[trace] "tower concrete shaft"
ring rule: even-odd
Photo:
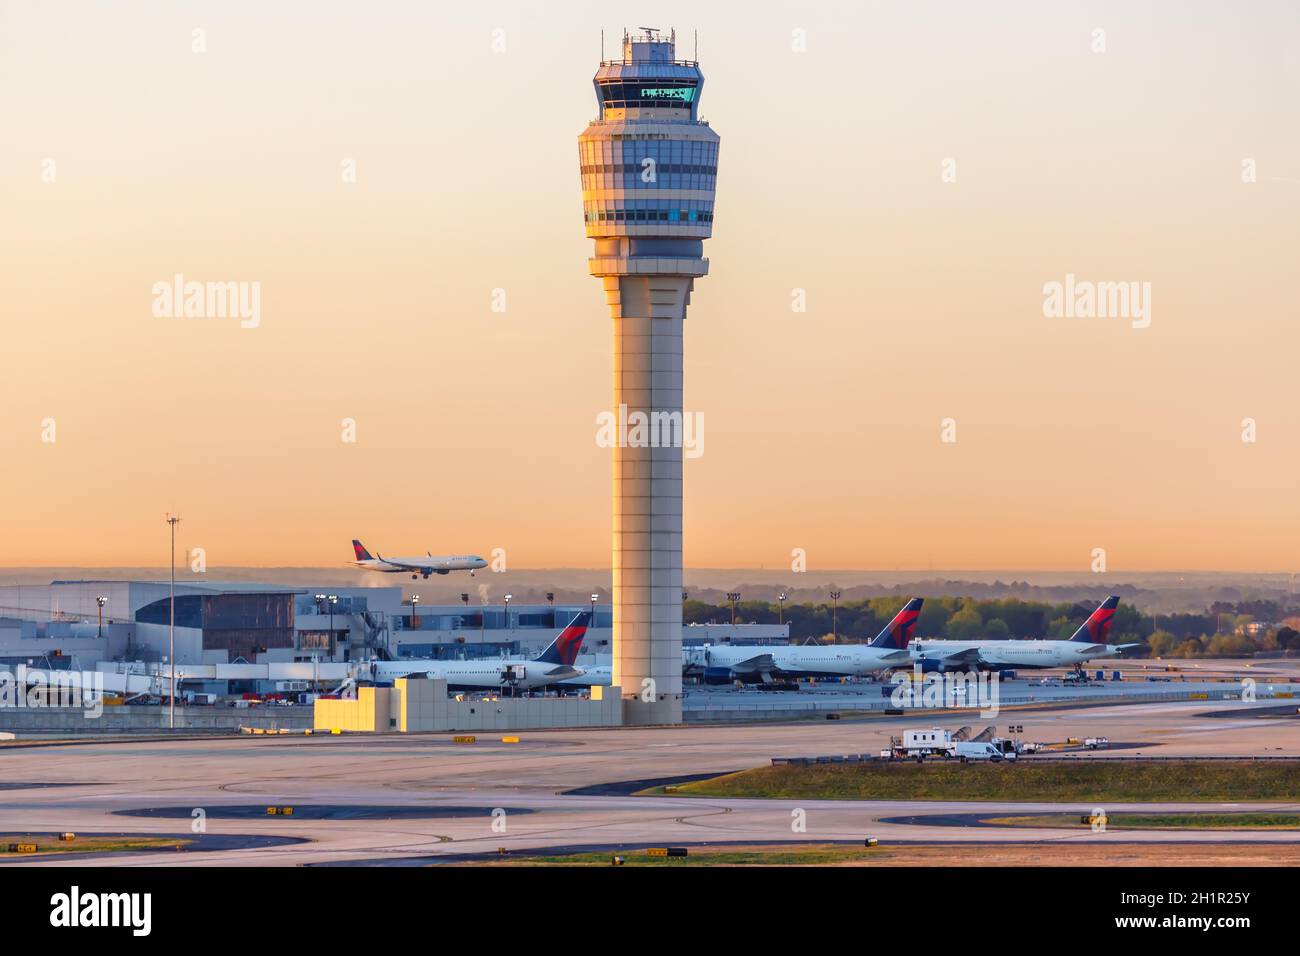
[[[708,272],[702,241],[711,235],[719,137],[696,115],[703,76],[695,62],[676,60],[674,40],[648,30],[645,37],[624,37],[622,59],[603,62],[594,80],[601,113],[579,138],[586,232],[596,242],[589,272],[601,278],[614,326],[614,411],[620,423],[613,464],[613,684],[622,688],[626,723],[675,723],[681,721],[682,527],[683,448],[685,413],[683,402],[683,325],[694,281]]]
[[[613,683],[625,692],[625,721],[635,723],[673,723],[681,721],[682,669],[681,653],[682,601],[682,446],[628,441],[614,447],[613,478]],[[654,276],[604,276],[614,327],[614,404],[621,421],[639,413],[649,422],[681,420],[683,323],[693,278],[671,274]]]

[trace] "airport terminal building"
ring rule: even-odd
[[[470,605],[413,605],[403,600],[401,587],[296,587],[245,582],[177,583],[175,590],[175,647],[177,664],[280,663],[319,661],[353,661],[391,657],[451,660],[538,654],[575,615],[593,605]],[[162,662],[168,658],[171,606],[168,581],[81,580],[0,587],[0,664],[92,669],[102,661]],[[706,624],[682,626],[682,644],[726,643],[787,643],[788,625]],[[580,654],[583,662],[604,661],[611,653],[612,609],[598,604]]]

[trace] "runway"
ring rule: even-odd
[[[727,772],[764,765],[773,757],[875,752],[906,725],[984,726],[967,713],[795,723],[533,732],[516,745],[491,739],[461,745],[442,735],[329,736],[97,743],[3,749],[6,788],[0,789],[0,833],[44,832],[189,834],[197,819],[209,835],[297,837],[304,843],[179,852],[157,851],[5,860],[3,865],[288,865],[407,861],[552,847],[724,842],[860,841],[871,835],[885,844],[955,844],[1039,841],[1065,846],[1088,842],[1296,844],[1300,831],[1125,830],[1102,833],[1045,828],[955,826],[925,821],[927,815],[1088,813],[1092,806],[1014,802],[821,801],[733,800],[568,793],[595,785]],[[1300,756],[1300,719],[1251,716],[1278,703],[1240,704],[1241,716],[1207,717],[1206,712],[1231,710],[1219,700],[1015,710],[998,718],[1024,725],[1023,739],[1049,741],[1098,735],[1145,743],[1140,749],[1114,752],[1118,756]],[[1108,812],[1220,810],[1222,803],[1107,805]],[[1233,804],[1235,808],[1300,812],[1300,804]],[[256,806],[295,806],[296,816],[258,816]],[[794,810],[804,810],[806,830],[792,828]],[[1083,758],[1113,760],[1103,751]]]

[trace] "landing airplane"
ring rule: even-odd
[[[411,573],[412,580],[421,576],[426,579],[432,574],[446,575],[452,571],[468,570],[472,577],[475,570],[487,567],[487,562],[477,555],[449,556],[399,557],[386,559],[379,555],[371,555],[358,539],[352,539],[356,559],[353,564],[366,570],[387,573]]]
[[[579,613],[535,660],[496,658],[469,661],[413,660],[375,661],[370,666],[370,677],[377,681],[389,681],[414,675],[426,675],[432,679],[446,679],[450,688],[499,690],[504,688],[535,689],[582,676],[586,672],[573,666],[590,622],[591,611]]]
[[[993,639],[970,641],[936,640],[918,640],[912,644],[911,653],[914,662],[921,663],[922,672],[975,669],[992,671],[1060,667],[1065,666],[1079,668],[1088,661],[1117,655],[1127,649],[1140,646],[1136,643],[1113,645],[1106,642],[1114,614],[1120,600],[1119,596],[1110,596],[1090,615],[1069,640],[1015,639]]]
[[[923,602],[921,597],[909,601],[868,645],[818,646],[777,646],[760,648],[740,645],[708,645],[687,651],[687,664],[703,668],[703,679],[705,684],[726,684],[736,682],[770,684],[775,680],[805,677],[862,676],[895,667],[908,666],[912,662],[907,647],[915,628]]]

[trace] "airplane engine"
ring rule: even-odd
[[[705,667],[703,674],[703,680],[705,684],[714,685],[730,685],[734,680],[730,667]]]

